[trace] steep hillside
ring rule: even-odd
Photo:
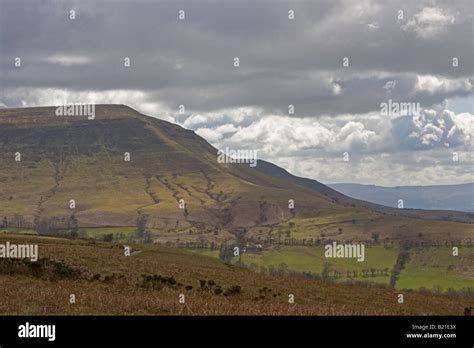
[[[330,209],[339,209],[338,205],[323,196],[308,192],[291,184],[272,179],[258,172],[230,164],[217,164],[217,151],[195,133],[164,121],[144,116],[125,106],[97,106],[95,121],[77,117],[59,117],[54,115],[54,108],[9,109],[0,111],[0,130],[3,136],[0,141],[2,168],[0,180],[5,188],[1,193],[0,206],[5,215],[21,214],[28,222],[43,216],[68,216],[73,212],[81,225],[134,225],[137,214],[144,213],[152,217],[151,224],[160,227],[179,221],[181,227],[202,221],[212,226],[230,225],[235,226],[257,225],[263,214],[265,221],[279,221],[291,216],[291,211],[285,206],[296,190],[300,206],[316,205]],[[75,209],[71,210],[68,203],[73,198],[76,203]],[[21,161],[15,161],[15,153],[21,153]],[[262,209],[264,199],[273,202]],[[183,198],[186,209],[180,209],[179,203]],[[126,153],[130,153],[130,161],[124,161]]]

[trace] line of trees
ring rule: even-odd
[[[38,234],[45,235],[59,235],[74,239],[79,238],[79,226],[78,221],[74,214],[70,215],[72,216],[59,218],[57,217],[49,217],[35,218],[33,224],[33,228]]]
[[[395,287],[396,282],[401,272],[404,268],[409,259],[409,250],[411,246],[409,243],[403,243],[400,247],[400,251],[395,264],[392,270],[390,279],[389,283],[391,287]]]
[[[3,228],[13,227],[14,228],[30,228],[32,227],[31,223],[29,223],[25,220],[23,216],[19,214],[15,214],[14,216],[9,218],[5,215],[2,219],[1,226]]]

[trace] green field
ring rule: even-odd
[[[36,230],[25,228],[7,227],[9,228],[0,228],[0,233],[13,233],[30,234],[37,234]]]
[[[122,239],[132,238],[136,236],[136,227],[96,227],[92,228],[85,228],[86,236],[84,237],[88,238],[99,239],[103,239],[104,235],[113,234],[114,238],[124,238]]]
[[[410,251],[410,257],[409,261],[400,275],[399,279],[396,284],[398,289],[411,288],[417,289],[424,288],[442,292],[451,289],[474,288],[474,249],[466,247],[459,248],[459,256],[453,256],[451,247],[432,247],[422,249],[418,248]]]
[[[391,270],[399,252],[397,248],[386,249],[381,246],[375,246],[365,249],[365,260],[359,263],[356,259],[340,258],[326,258],[324,255],[324,246],[316,247],[286,246],[276,251],[260,253],[246,253],[242,255],[241,261],[246,265],[256,269],[271,271],[272,267],[277,269],[286,269],[290,271],[302,273],[303,272],[322,275],[326,261],[329,265],[328,277],[341,281],[344,281],[350,278],[363,281],[368,281],[388,284]]]
[[[385,248],[381,246],[374,246],[366,249],[365,262],[359,262],[355,259],[339,258],[324,258],[324,247],[285,246],[277,250],[257,253],[243,253],[240,260],[245,266],[257,271],[268,273],[309,273],[321,276],[326,262],[329,266],[328,278],[338,281],[346,281],[351,278],[355,280],[389,284],[390,274],[398,256],[399,248]],[[396,283],[396,289],[425,289],[442,292],[452,289],[457,290],[474,287],[474,248],[460,248],[459,257],[452,256],[452,249],[445,247],[431,247],[423,249],[419,248],[411,250],[409,260],[400,274]],[[192,249],[193,252],[218,258],[219,250],[199,249]],[[240,259],[234,256],[233,263],[237,263]],[[336,279],[334,271],[338,272]],[[380,270],[385,270],[381,275]],[[371,275],[374,269],[374,276]],[[350,278],[347,277],[349,271]]]
[[[213,250],[202,248],[196,248],[194,249],[185,249],[188,251],[199,254],[200,255],[211,256],[209,257],[219,258],[219,250]]]
[[[136,227],[92,227],[81,229],[86,233],[80,238],[89,238],[101,240],[107,235],[112,234],[115,239],[125,239],[134,238],[136,235]],[[34,229],[9,227],[7,228],[0,228],[0,233],[10,233],[33,234],[38,234]]]
[[[391,270],[396,260],[398,253],[398,248],[385,249],[383,246],[375,246],[365,249],[365,261],[359,262],[355,259],[349,259],[325,258],[323,246],[317,247],[285,246],[278,250],[258,253],[243,253],[240,260],[246,266],[257,271],[264,272],[283,272],[310,273],[314,275],[322,275],[326,261],[329,265],[329,278],[334,278],[335,272],[338,272],[336,280],[340,281],[344,281],[348,280],[347,274],[348,270],[350,278],[362,281],[367,281],[388,284]],[[192,249],[191,251],[204,255],[215,257],[219,257],[219,250],[199,249]],[[238,262],[240,258],[234,257],[233,262],[234,264]],[[375,271],[372,277],[371,269]],[[387,275],[382,275],[383,270]],[[367,270],[365,275],[363,270]]]

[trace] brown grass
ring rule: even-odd
[[[405,303],[397,304],[398,291],[388,288],[374,288],[355,285],[326,283],[295,277],[276,277],[252,272],[248,270],[224,265],[219,260],[171,248],[139,245],[133,247],[143,251],[135,256],[125,257],[121,246],[98,242],[74,241],[34,236],[1,234],[0,244],[8,240],[13,243],[38,243],[40,256],[49,258],[61,263],[66,267],[79,270],[81,275],[74,279],[51,277],[46,279],[26,274],[0,275],[0,290],[2,297],[0,304],[0,313],[11,315],[82,315],[86,314],[105,315],[462,315],[464,307],[473,306],[473,301],[454,299],[443,296],[411,291],[404,291]],[[160,279],[167,279],[156,288],[139,286],[143,275]],[[233,286],[240,286],[242,290],[232,295],[215,294],[214,289],[220,287],[225,291]],[[76,295],[76,304],[68,304],[71,293]],[[288,303],[288,296],[291,292],[295,297],[295,304]],[[179,294],[185,294],[185,304],[178,303]],[[267,288],[264,298],[260,298],[263,287]],[[99,280],[92,280],[95,274],[99,276]],[[200,281],[207,281],[203,288]]]

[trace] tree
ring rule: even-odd
[[[68,223],[69,227],[71,231],[71,235],[72,239],[76,239],[78,236],[78,229],[79,231],[78,221],[74,214],[72,214]]]
[[[144,243],[147,244],[151,244],[153,241],[152,236],[150,231],[146,231],[144,237]],[[178,242],[179,244],[179,240],[178,238]]]
[[[78,231],[78,238],[82,238],[83,239],[87,237],[87,233],[85,229],[83,228],[79,228]]]
[[[41,235],[41,234],[46,235],[52,232],[53,227],[53,223],[54,223],[52,218],[36,218],[34,221],[34,228],[37,233]]]
[[[372,235],[372,237],[374,241],[374,243],[377,243],[379,240],[379,233],[377,232],[373,232]]]
[[[17,228],[22,228],[24,224],[24,219],[22,215],[16,214],[15,214],[13,218],[13,226]]]
[[[104,234],[103,237],[103,241],[109,242],[113,241],[113,233],[108,233],[110,234]]]
[[[138,218],[136,219],[137,233],[138,237],[140,238],[144,238],[145,236],[147,220],[147,216],[144,214],[139,214]]]
[[[325,282],[326,281],[329,279],[330,266],[329,262],[324,262],[322,274],[322,278]]]
[[[283,262],[284,263],[280,263],[278,267],[278,271],[279,275],[284,275],[288,273],[288,268],[287,264]]]
[[[220,248],[219,255],[219,257],[225,264],[230,265],[233,257],[233,249],[232,247],[228,247],[227,244],[223,243]]]

